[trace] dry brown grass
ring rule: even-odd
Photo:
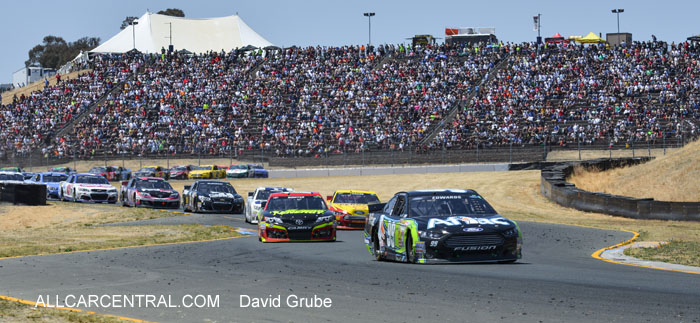
[[[663,201],[700,201],[700,141],[695,141],[678,150],[664,156],[658,157],[654,160],[640,165],[610,170],[603,172],[592,170],[577,169],[569,181],[584,190],[641,198],[652,198]]]
[[[12,103],[13,96],[15,95],[18,97],[22,95],[29,96],[32,92],[42,90],[44,89],[44,79],[32,83],[27,86],[2,93],[2,104],[8,104]],[[92,71],[89,69],[84,70],[78,71],[63,75],[61,75],[61,80],[67,80],[75,78],[80,74]],[[56,80],[55,76],[48,77],[50,85],[56,85]]]
[[[639,147],[633,150],[630,148],[626,149],[602,150],[581,150],[581,160],[586,160],[602,158],[613,158],[636,157],[652,156],[653,157],[661,157],[679,149],[677,148],[667,148],[664,154],[664,149],[651,149],[650,151],[644,147]],[[547,153],[547,161],[568,161],[579,160],[579,151],[574,149],[575,150],[557,150]]]
[[[173,213],[147,209],[124,208],[105,205],[98,205],[55,202],[47,206],[23,206],[1,205],[0,210],[0,257],[34,255],[111,248],[179,242],[199,241],[240,236],[229,227],[225,226],[177,225],[163,226],[150,225],[146,226],[100,226],[100,224],[150,219],[175,215]]]
[[[0,299],[0,322],[55,322],[59,323],[68,322],[99,323],[122,322],[127,322],[116,318],[108,316],[104,316],[97,314],[89,314],[89,313],[40,307],[36,308],[32,305],[24,304],[12,301]]]

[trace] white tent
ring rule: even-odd
[[[191,52],[198,53],[223,50],[228,51],[250,45],[262,48],[273,45],[247,25],[238,15],[216,18],[195,19],[175,17],[146,12],[139,20],[137,24],[129,26],[91,51],[99,53],[122,53],[131,50],[135,47],[138,51],[145,53],[160,53],[162,48],[168,49],[171,40],[170,35],[172,27],[172,43],[175,51],[185,49]]]

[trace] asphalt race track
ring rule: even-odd
[[[646,322],[700,322],[700,278],[696,275],[613,264],[591,258],[593,251],[630,238],[632,234],[569,226],[524,222],[519,224],[524,234],[524,258],[516,264],[416,265],[374,261],[363,245],[362,233],[358,231],[340,231],[336,243],[261,244],[255,236],[218,241],[4,259],[0,261],[0,294],[35,301],[41,295],[49,295],[52,305],[57,294],[61,303],[67,295],[80,296],[126,294],[171,295],[170,305],[181,305],[184,295],[219,295],[219,308],[94,308],[88,310],[152,321],[281,322],[326,322],[330,321],[383,322],[449,321],[458,322],[508,321],[529,322],[582,322],[587,321]],[[224,224],[255,229],[242,221],[242,215],[189,215],[178,217],[143,221],[147,223],[191,223]],[[331,308],[297,308],[288,306],[287,298],[315,296],[332,299]],[[241,294],[253,298],[280,298],[280,308],[241,308]]]

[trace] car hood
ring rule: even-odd
[[[194,170],[189,172],[191,173],[189,174],[201,174],[210,173],[214,171],[212,170]]]
[[[91,188],[110,189],[115,187],[109,184],[91,184],[77,183],[73,185],[80,188]]]
[[[315,219],[322,216],[331,216],[335,214],[331,211],[327,210],[310,210],[290,209],[292,210],[278,211],[264,211],[262,216],[277,217],[283,220],[290,220],[294,219],[309,220]]]
[[[515,227],[515,223],[499,215],[480,217],[466,215],[464,216],[427,217],[420,217],[412,218],[418,226],[419,230],[444,230],[449,232],[453,232],[469,230],[482,231],[502,230]],[[472,228],[481,228],[481,230],[477,229],[469,229]]]
[[[219,192],[211,192],[207,194],[200,194],[203,196],[207,196],[211,198],[224,198],[231,199],[238,198],[241,196],[238,194],[229,193]]]

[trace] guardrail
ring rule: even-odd
[[[0,201],[5,202],[9,202],[15,204],[40,205],[46,205],[46,186],[39,184],[13,183],[0,183]]]
[[[573,184],[566,181],[569,176],[573,173],[574,167],[579,165],[588,168],[595,167],[602,170],[639,164],[652,159],[647,157],[638,158],[599,159],[582,162],[566,162],[543,165],[541,172],[541,194],[560,205],[583,211],[602,213],[617,216],[640,219],[678,220],[685,221],[700,221],[700,202],[679,202],[657,201],[652,198],[635,198],[595,192],[589,192],[578,188]]]

